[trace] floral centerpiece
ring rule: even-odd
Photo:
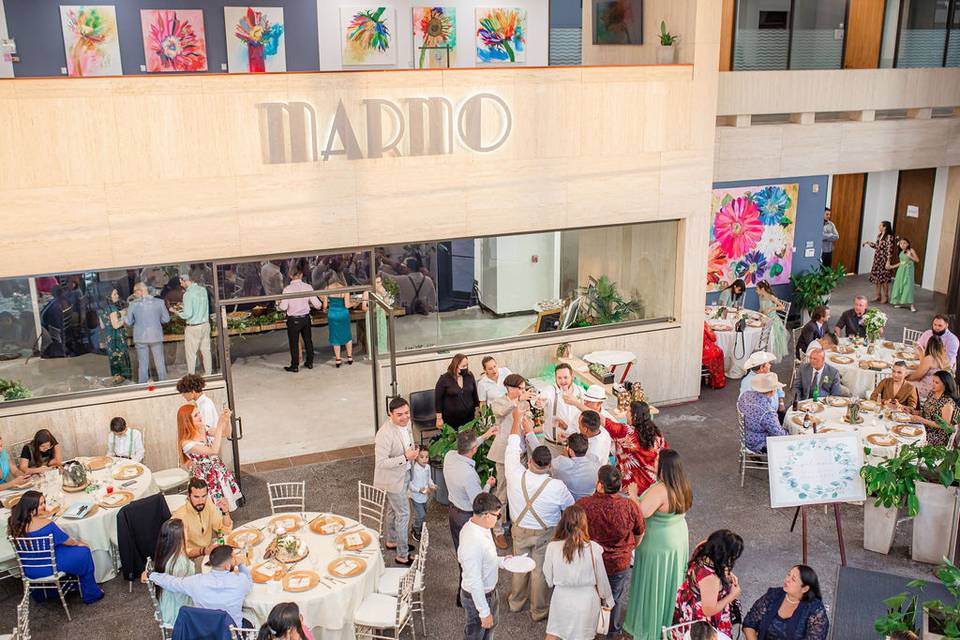
[[[865,313],[863,322],[868,340],[873,342],[879,339],[887,322],[887,315],[876,308],[870,308]]]

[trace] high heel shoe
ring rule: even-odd
[[[354,361],[353,358],[348,356],[347,363],[348,365],[352,365]]]
[[[340,368],[342,363],[342,360],[340,359],[336,359],[335,362],[335,366],[336,368]]]

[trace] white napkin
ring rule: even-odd
[[[352,533],[347,535],[345,539],[345,543],[350,546],[363,545],[363,537],[356,533]]]
[[[349,560],[344,560],[337,564],[335,568],[337,573],[344,575],[351,573],[358,566],[356,562]]]
[[[305,577],[297,577],[287,581],[288,588],[300,588],[306,586],[310,583],[310,579]]]
[[[343,525],[338,522],[331,522],[321,526],[321,531],[328,534],[338,531],[343,528]]]

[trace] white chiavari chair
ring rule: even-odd
[[[903,327],[902,341],[905,346],[910,347],[914,346],[921,338],[923,332],[916,330]]]
[[[383,521],[386,498],[386,492],[383,490],[362,482],[358,482],[358,506],[359,522],[363,525],[369,528],[377,531],[382,541],[383,533]]]
[[[749,469],[768,470],[768,460],[766,454],[754,452],[747,447],[745,440],[745,429],[744,418],[738,407],[737,410],[737,416],[740,444],[739,461],[741,480],[741,489],[744,485],[745,479],[745,471]]]
[[[420,613],[423,632],[426,637],[424,597],[425,587],[425,566],[429,542],[428,526],[424,524],[419,544],[417,555],[412,566],[414,570],[414,581],[411,602],[412,609],[411,613]],[[385,569],[377,585],[377,592],[386,595],[397,596],[403,576],[409,570],[406,568],[393,567]]]
[[[290,482],[268,483],[267,487],[270,501],[271,513],[274,514],[285,512],[290,512],[303,513],[305,510],[305,481],[298,482]]]
[[[154,610],[154,618],[159,626],[162,640],[171,640],[173,632],[173,626],[164,623],[162,616],[160,607],[156,592],[156,586],[148,580],[146,584],[148,591]],[[148,557],[146,562],[145,573],[148,575],[154,571],[154,564],[152,558]]]
[[[412,622],[412,609],[411,604],[413,587],[415,578],[415,568],[411,567],[404,572],[397,597],[378,593],[373,593],[365,597],[355,612],[353,618],[357,639],[382,640],[399,640],[401,633],[409,626],[413,640],[415,640],[415,626]]]
[[[230,631],[232,640],[257,640],[258,634],[258,629],[240,628],[230,625]]]
[[[81,591],[79,580],[76,576],[70,576],[57,569],[53,534],[46,536],[31,538],[10,538],[11,545],[16,553],[18,565],[23,583],[25,592],[56,590],[69,621],[72,620],[65,598],[66,593],[73,590]],[[50,570],[50,575],[38,578],[28,578],[24,568],[28,568],[33,572],[44,573]]]
[[[662,626],[662,640],[684,640],[687,638],[686,633],[697,621],[689,621],[670,626]]]

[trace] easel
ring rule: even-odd
[[[791,534],[794,530],[799,515],[801,520],[802,536],[802,563],[808,565],[808,537],[807,514],[806,510],[808,506],[818,506],[816,505],[802,505],[797,507],[792,522],[790,529]],[[841,562],[841,566],[846,566],[845,544],[843,534],[840,512],[838,503],[832,503],[835,518]]]

